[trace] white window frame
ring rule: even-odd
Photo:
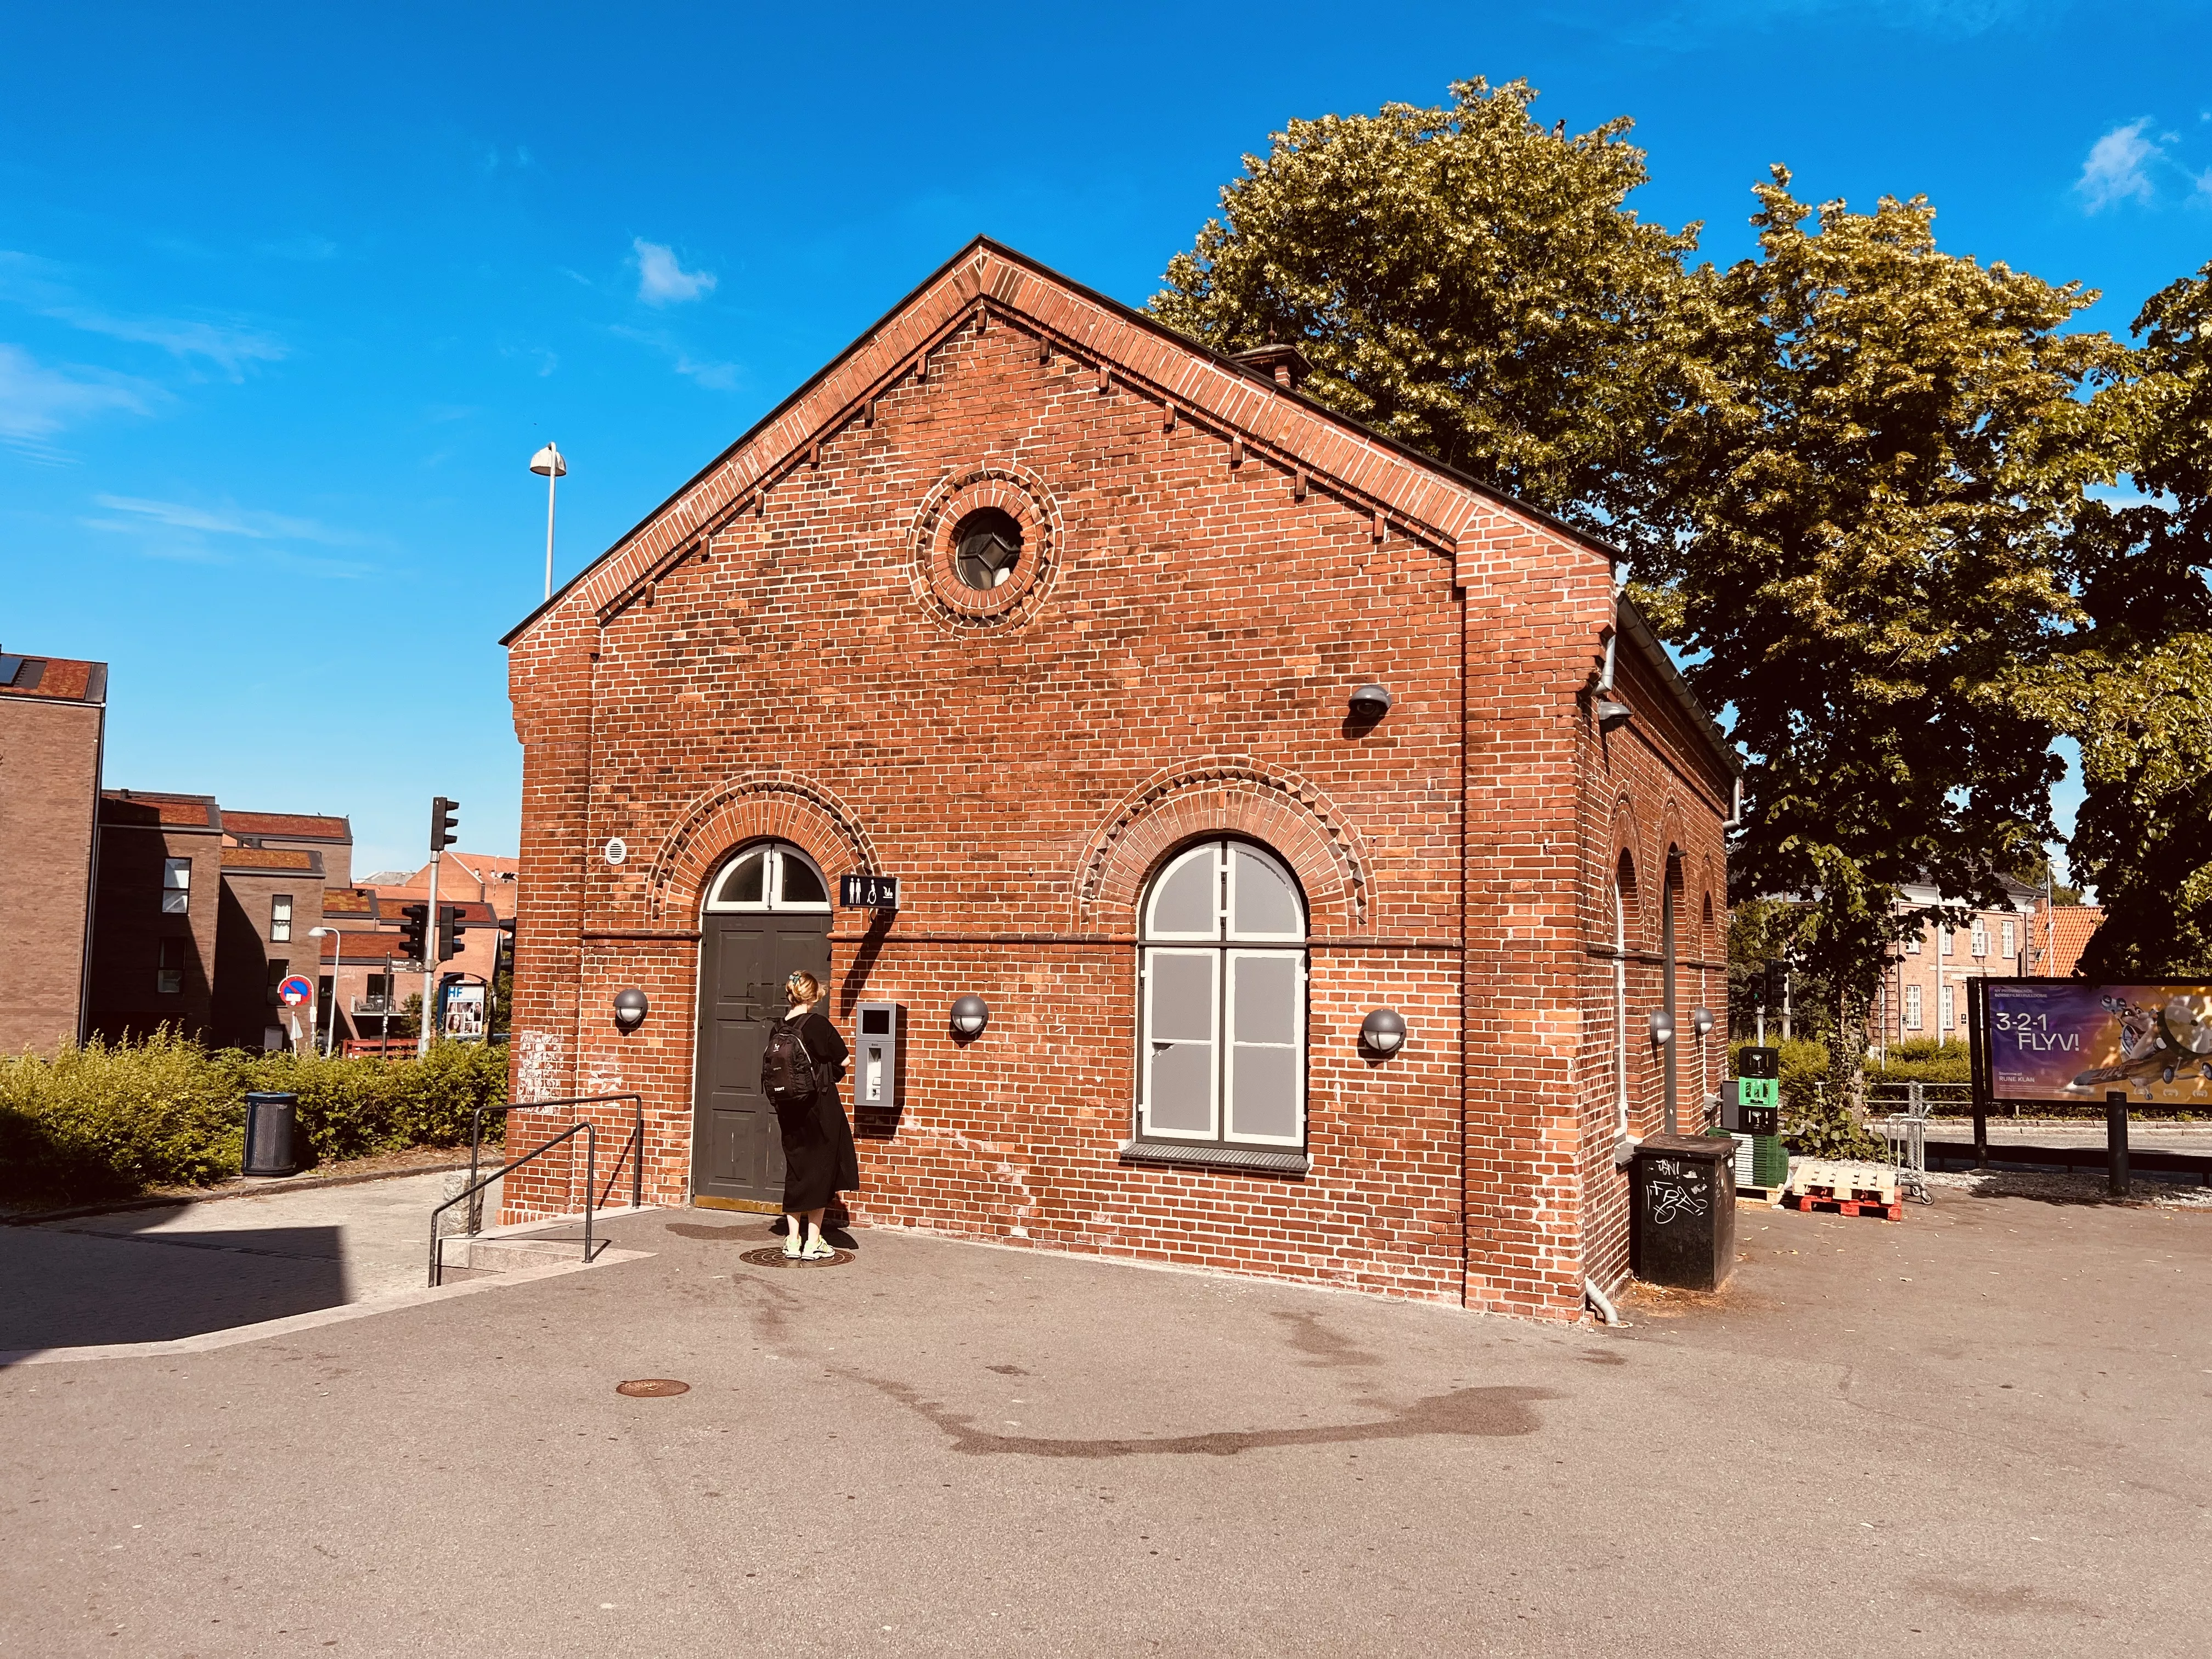
[[[1952,957],[1954,953],[1954,931],[1947,924],[1940,927],[1938,930],[1939,942],[1939,954],[1943,957]]]
[[[165,858],[161,908],[163,914],[185,914],[189,912],[191,866],[190,859]]]
[[[293,895],[276,894],[271,896],[270,938],[272,942],[289,942],[292,938],[293,910]]]
[[[1923,987],[1917,983],[1909,983],[1903,988],[1902,1025],[1905,1030],[1917,1031],[1923,1030]]]
[[[1906,954],[1921,954],[1923,950],[1923,943],[1921,936],[1917,933],[1905,940],[1905,950]]]
[[[2009,919],[2001,921],[2002,955],[2008,959],[2018,954],[2018,937],[2014,922]]]
[[[1617,870],[1613,885],[1613,1001],[1614,1038],[1614,1069],[1617,1134],[1624,1139],[1629,1133],[1630,1109],[1629,1067],[1630,1059],[1626,984],[1626,900]]]
[[[819,866],[801,849],[786,841],[754,842],[740,848],[718,869],[706,889],[708,896],[702,908],[713,913],[795,912],[821,914],[835,908],[830,889]],[[738,866],[758,853],[768,860],[761,901],[723,901],[717,896]],[[787,900],[783,896],[785,861],[794,860],[812,873],[824,896],[822,901]]]
[[[1977,959],[1986,958],[1989,954],[1990,937],[1985,922],[1977,921],[1971,930],[1970,938],[1970,948],[1972,956]]]
[[[1939,1003],[1941,1030],[1947,1033],[1955,1028],[1955,988],[1950,984],[1945,983],[1939,987]]]
[[[1310,961],[1307,951],[1310,911],[1289,862],[1260,842],[1218,836],[1186,849],[1164,866],[1149,884],[1140,908],[1138,997],[1139,1063],[1135,1118],[1139,1139],[1160,1144],[1279,1149],[1304,1147],[1308,1130]],[[1246,1044],[1247,1048],[1288,1046],[1292,1050],[1295,1096],[1292,1133],[1279,1137],[1233,1133],[1229,1116],[1235,1088],[1234,963],[1249,956],[1294,956],[1297,964],[1291,1044]],[[1207,1132],[1155,1127],[1152,1120],[1152,1068],[1160,1048],[1151,1037],[1152,963],[1164,957],[1201,955],[1212,958],[1210,1028],[1214,1047]],[[1264,857],[1285,876],[1297,906],[1298,926],[1292,932],[1237,931],[1231,926],[1237,911],[1240,847]],[[1158,906],[1171,879],[1196,860],[1212,863],[1213,914],[1212,928],[1203,931],[1158,929],[1154,924]]]

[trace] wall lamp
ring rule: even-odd
[[[956,1036],[963,1039],[970,1039],[981,1034],[988,1025],[990,1012],[985,1000],[978,995],[971,994],[960,997],[952,1006],[950,1015],[951,1027]]]
[[[1352,717],[1364,720],[1377,720],[1386,714],[1393,704],[1392,696],[1388,688],[1379,684],[1369,683],[1358,687],[1350,694],[1349,707]]]
[[[1673,1013],[1664,1010],[1651,1012],[1649,1018],[1650,1039],[1654,1046],[1662,1046],[1672,1042],[1676,1035],[1675,1021]]]
[[[1710,1032],[1715,1023],[1713,1015],[1709,1009],[1699,1008],[1692,1014],[1692,1024],[1696,1036],[1702,1041]]]
[[[625,1031],[634,1030],[641,1024],[649,1010],[649,1004],[646,994],[641,989],[633,987],[617,992],[612,1000],[615,1022]]]
[[[1601,730],[1609,732],[1626,724],[1632,719],[1632,710],[1627,706],[1613,699],[1601,697],[1595,702],[1594,710]]]
[[[1360,1029],[1360,1040],[1364,1046],[1378,1054],[1389,1055],[1401,1048],[1408,1034],[1407,1022],[1395,1009],[1384,1007],[1371,1011],[1365,1018]]]

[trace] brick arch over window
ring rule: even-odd
[[[1161,772],[1124,799],[1108,815],[1085,849],[1077,871],[1074,918],[1079,928],[1134,932],[1140,895],[1151,873],[1169,851],[1200,836],[1244,835],[1267,846],[1291,866],[1306,893],[1312,932],[1356,932],[1366,927],[1371,907],[1370,862],[1340,812],[1316,787],[1288,771],[1264,769],[1243,759],[1225,758]]]
[[[790,841],[809,854],[832,884],[849,871],[873,872],[879,867],[873,843],[843,803],[820,784],[792,772],[755,775],[726,783],[698,798],[684,811],[656,854],[647,883],[647,913],[651,920],[692,916],[700,904],[702,888],[738,845],[769,836]]]

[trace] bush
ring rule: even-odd
[[[49,1060],[28,1054],[0,1060],[0,1197],[60,1201],[127,1195],[156,1185],[204,1185],[237,1175],[242,1158],[246,1092],[256,1090],[297,1093],[301,1155],[307,1164],[418,1146],[450,1146],[466,1141],[472,1109],[507,1099],[506,1051],[479,1045],[438,1043],[423,1060],[391,1060],[205,1050],[166,1030],[143,1042],[65,1048]],[[497,1139],[497,1119],[487,1123],[486,1139]]]
[[[1866,1073],[1871,1081],[1889,1083],[1917,1082],[1971,1083],[1971,1053],[1964,1042],[1946,1042],[1931,1039],[1913,1039],[1888,1045],[1885,1060],[1877,1066],[1869,1055]]]

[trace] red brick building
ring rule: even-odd
[[[104,733],[107,665],[96,662],[0,652],[0,1054],[46,1053],[83,1036],[95,860],[94,844]]]
[[[646,1185],[659,1200],[775,1208],[781,1161],[756,1089],[760,1042],[789,966],[812,966],[849,1041],[863,1002],[902,1006],[904,1048],[881,1105],[857,1103],[861,1220],[1569,1316],[1626,1272],[1622,1138],[1660,1127],[1671,1094],[1693,1128],[1721,1054],[1691,1012],[1724,1001],[1724,847],[1733,762],[1646,626],[1613,596],[1612,550],[1309,401],[1294,352],[1220,357],[1000,246],[980,240],[962,252],[507,637],[525,774],[514,1039],[518,1099],[641,1088],[649,1105]],[[842,875],[897,875],[897,912],[834,908]],[[1363,1021],[1390,1008],[1410,1035],[1388,1055],[1362,1041]],[[989,1006],[981,1033],[956,1036],[949,1012],[966,994]],[[650,1013],[625,1032],[611,1004],[629,986],[647,993]],[[1682,1035],[1655,1045],[1650,1014],[1672,1002]],[[517,1180],[519,1209],[560,1201]],[[1386,687],[1387,713],[1353,696]]]

